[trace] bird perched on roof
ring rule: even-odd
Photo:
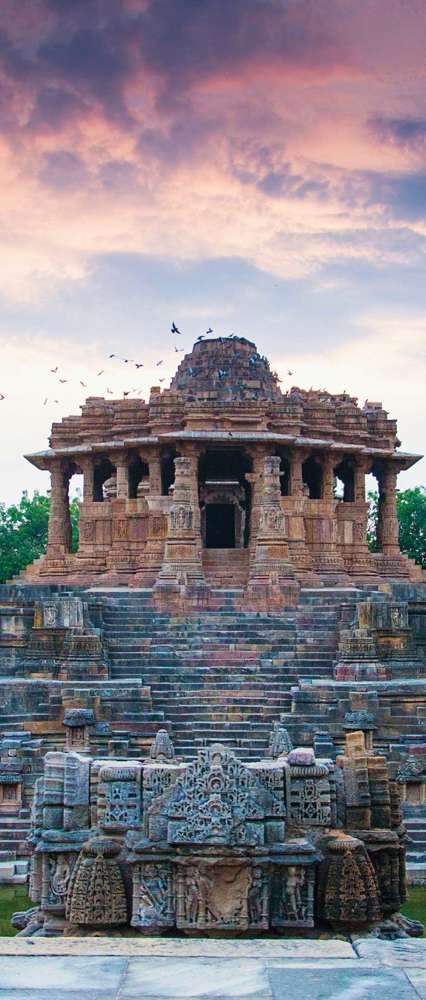
[[[205,335],[201,335],[197,337],[197,342],[200,342],[204,339]]]

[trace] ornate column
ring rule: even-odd
[[[330,500],[334,500],[334,493],[333,489],[334,485],[334,469],[339,461],[339,456],[332,452],[327,452],[324,457],[322,462],[323,476],[322,499],[327,501]]]
[[[72,538],[68,491],[69,479],[69,473],[60,460],[55,460],[50,469],[51,479],[50,506],[48,529],[47,560],[63,560],[64,555],[71,551],[71,544]]]
[[[295,448],[291,450],[290,479],[290,495],[293,497],[301,497],[304,495],[303,488],[303,478],[302,467],[306,457],[307,457],[307,452],[303,449]]]
[[[78,460],[83,473],[83,502],[85,503],[93,501],[94,484],[94,459],[90,456],[86,456]]]
[[[281,499],[281,506],[288,519],[288,542],[290,561],[294,566],[298,579],[302,580],[305,585],[319,583],[318,579],[313,572],[313,559],[306,542],[305,513],[309,500],[305,495],[303,481],[302,467],[308,453],[306,449],[296,448],[290,450],[290,495]]]
[[[128,473],[128,460],[127,455],[123,454],[116,456],[114,455],[111,460],[113,460],[116,468],[116,500],[123,500],[128,499],[129,492]]]
[[[165,607],[174,606],[183,607],[204,605],[208,597],[208,591],[203,574],[200,529],[200,516],[197,481],[197,459],[195,454],[175,459],[175,478],[174,493],[168,520],[168,531],[163,562],[154,587],[154,596],[158,604]]]
[[[266,455],[266,449],[264,445],[255,445],[250,450],[250,455],[252,462],[252,471],[246,474],[246,478],[251,486],[251,500],[249,542],[249,547],[252,552],[256,544],[263,490],[263,475],[264,463]]]
[[[396,556],[400,554],[399,541],[399,529],[396,505],[396,489],[398,469],[396,468],[394,463],[388,463],[384,467],[379,480],[379,499],[378,522],[378,540],[380,548],[384,555],[391,556]]]
[[[371,459],[365,458],[361,456],[356,456],[354,467],[354,503],[366,503],[365,488],[365,477],[369,467],[371,464]]]
[[[294,570],[289,559],[286,518],[281,506],[280,475],[280,458],[276,456],[265,456],[263,460],[263,469],[261,479],[257,481],[257,502],[258,506],[257,529],[252,551],[246,597],[247,606],[262,609],[297,604],[299,586],[295,579]]]
[[[333,490],[334,480],[334,468],[340,459],[336,452],[329,451],[322,455],[322,497],[317,500],[307,499],[306,512],[311,514],[308,537],[312,545],[312,553],[316,570],[321,574],[325,573],[332,581],[334,576],[335,582],[341,582],[344,571],[344,562],[340,551],[337,515],[338,502],[335,498]]]
[[[354,498],[352,502],[339,501],[336,506],[340,546],[346,569],[352,575],[357,576],[360,580],[376,571],[374,564],[368,549],[367,534],[368,508],[365,498],[365,476],[371,464],[371,459],[365,456],[359,455],[354,457],[354,475],[353,492]]]
[[[162,491],[161,482],[161,468],[160,451],[159,446],[150,450],[148,459],[149,467],[149,473],[150,495],[156,495],[161,496]],[[146,458],[146,454],[144,451],[141,457],[144,461]]]

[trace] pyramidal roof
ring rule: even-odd
[[[254,343],[241,336],[201,340],[195,344],[191,352],[184,357],[171,382],[170,389],[178,393],[182,397],[188,399],[206,396],[224,401],[228,399],[256,399],[279,400],[282,396],[277,375],[270,370],[268,359],[259,354]]]

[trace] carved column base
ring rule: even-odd
[[[258,545],[250,571],[248,582],[244,597],[244,606],[250,609],[257,610],[279,609],[284,607],[297,605],[301,586],[295,577],[293,566],[285,560],[279,558],[276,550],[279,549],[279,545],[275,544],[270,547]]]
[[[201,558],[199,560],[194,552],[194,546],[190,543],[175,543],[168,540],[166,547],[165,558],[153,588],[153,599],[157,607],[183,609],[190,608],[207,607],[209,602],[210,589],[206,583],[202,569]]]

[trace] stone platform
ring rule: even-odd
[[[142,940],[112,938],[24,939],[0,938],[0,1000],[79,1000],[83,995],[89,1000],[126,1000],[131,997],[149,1000],[204,1000],[229,1000],[234,997],[250,1000],[321,1000],[374,1000],[380,995],[398,1000],[418,1000],[426,997],[426,940],[400,940],[389,942],[367,937],[345,939],[191,940],[153,938]]]

